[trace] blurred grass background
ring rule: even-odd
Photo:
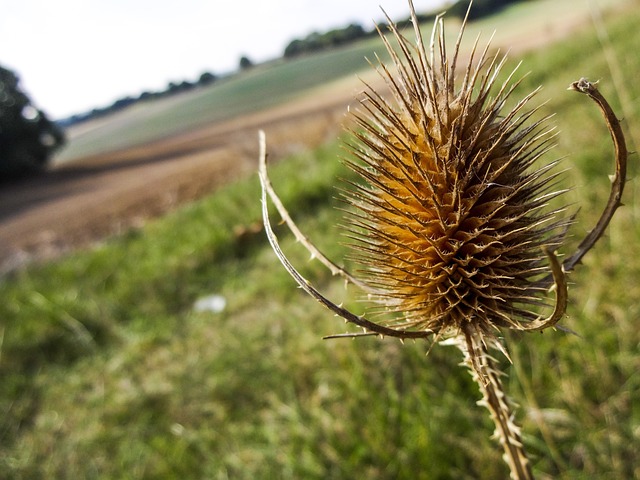
[[[92,249],[76,252],[61,260],[15,272],[0,281],[0,477],[10,479],[65,478],[260,478],[491,479],[508,477],[498,445],[488,438],[494,429],[484,409],[476,405],[479,395],[454,348],[436,346],[426,358],[427,344],[372,339],[322,341],[322,335],[344,331],[345,325],[299,291],[280,265],[261,234],[246,233],[260,220],[259,188],[256,176],[223,187],[211,196]],[[570,277],[570,306],[564,325],[577,333],[509,334],[506,339],[514,364],[509,370],[508,389],[519,406],[518,415],[538,479],[611,479],[640,478],[637,449],[640,444],[640,241],[637,154],[633,154],[623,203],[604,238]],[[559,144],[548,159],[567,156],[569,199],[580,211],[566,254],[594,224],[608,195],[613,164],[610,137],[594,104],[565,88],[583,75],[600,82],[600,89],[624,117],[632,151],[637,148],[640,113],[639,10],[632,8],[604,20],[610,44],[603,44],[592,27],[564,42],[524,56],[522,71],[532,71],[518,91],[523,94],[542,84],[538,102],[548,99],[542,113],[556,112],[553,122],[560,128]],[[342,153],[339,142],[277,162],[271,169],[273,183],[304,232],[331,258],[341,259],[345,249],[337,222],[335,179],[349,175],[337,159]],[[356,293],[329,275],[279,226],[283,249],[329,298],[362,312]],[[228,307],[221,313],[196,313],[193,301],[212,292],[226,297]],[[613,75],[605,53],[619,64]]]

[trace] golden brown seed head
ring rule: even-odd
[[[505,113],[504,104],[519,82],[512,82],[513,73],[502,86],[493,85],[506,58],[487,55],[487,49],[474,60],[474,53],[457,81],[456,62],[459,52],[459,40],[451,60],[446,56],[442,21],[438,18],[428,52],[416,27],[417,47],[390,26],[399,47],[387,45],[397,73],[391,73],[383,63],[379,68],[394,98],[389,102],[369,87],[355,116],[359,128],[354,132],[357,141],[349,147],[356,159],[347,164],[364,179],[345,195],[355,209],[351,216],[350,236],[355,239],[355,259],[366,268],[365,282],[376,291],[385,311],[398,313],[387,324],[395,328],[431,331],[437,334],[460,331],[468,321],[488,333],[494,328],[515,327],[536,317],[531,308],[542,303],[540,294],[549,270],[542,246],[555,249],[562,240],[568,221],[558,218],[559,210],[548,210],[548,201],[562,192],[552,191],[554,163],[540,166],[538,160],[550,148],[551,130],[544,128],[545,119],[529,122],[534,110],[525,110],[534,91]]]

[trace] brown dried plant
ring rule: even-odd
[[[502,373],[489,351],[493,349],[508,355],[500,337],[503,330],[538,331],[553,327],[562,319],[568,304],[566,273],[574,268],[602,235],[620,202],[625,180],[627,150],[617,118],[594,84],[582,79],[569,87],[593,99],[603,113],[616,148],[616,172],[609,201],[597,225],[562,264],[554,253],[562,244],[573,217],[565,213],[565,207],[551,208],[552,199],[557,204],[565,190],[559,189],[557,161],[541,164],[543,155],[552,147],[553,129],[546,127],[548,117],[532,121],[539,107],[527,109],[537,90],[525,96],[505,113],[505,104],[521,81],[514,80],[515,70],[496,88],[496,80],[507,56],[489,53],[489,44],[480,53],[476,39],[465,68],[457,71],[465,18],[450,59],[447,55],[442,18],[437,16],[428,50],[423,40],[412,2],[409,0],[416,42],[408,40],[389,19],[389,24],[395,46],[380,32],[393,63],[392,69],[379,60],[378,69],[393,97],[390,101],[368,86],[353,117],[357,126],[351,131],[354,141],[347,146],[353,157],[345,163],[362,178],[343,194],[350,207],[348,234],[353,241],[353,259],[362,267],[363,275],[357,278],[325,257],[298,229],[275,192],[267,175],[265,138],[262,134],[260,171],[264,222],[268,238],[277,256],[301,288],[337,315],[362,328],[365,332],[333,335],[328,338],[374,335],[448,342],[458,345],[491,414],[513,479],[532,479],[533,474],[510,403],[501,382]],[[269,220],[267,195],[298,240],[334,273],[361,288],[376,305],[373,309],[375,321],[353,313],[327,299],[295,269],[281,250]],[[555,290],[553,310],[545,317],[538,314]]]

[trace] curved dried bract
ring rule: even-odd
[[[543,251],[547,256],[552,269],[552,273],[555,284],[556,297],[554,310],[550,316],[546,318],[539,318],[526,324],[519,328],[524,331],[540,331],[555,326],[563,317],[566,311],[568,300],[568,290],[565,273],[563,267],[560,263],[555,254],[543,246]]]
[[[576,252],[566,259],[563,263],[565,271],[571,271],[594,245],[605,231],[616,210],[622,205],[621,200],[626,180],[627,161],[628,153],[625,138],[620,123],[608,102],[597,89],[596,83],[581,78],[580,80],[572,83],[568,89],[585,94],[597,104],[601,111],[608,127],[613,141],[615,152],[615,174],[612,181],[612,187],[608,202],[600,218],[595,226],[579,245]]]
[[[298,241],[309,251],[312,259],[316,259],[328,268],[333,275],[337,275],[342,277],[347,281],[361,288],[366,291],[368,288],[365,284],[356,278],[343,268],[332,261],[323,254],[297,226],[289,214],[286,208],[275,191],[268,176],[266,165],[267,164],[266,141],[264,131],[259,131],[259,142],[261,151],[260,156],[260,175],[262,188],[268,195],[285,223]]]
[[[262,206],[263,220],[267,237],[273,250],[278,258],[285,268],[303,290],[317,300],[324,306],[349,322],[359,326],[369,332],[383,336],[388,336],[406,338],[423,338],[429,336],[431,332],[405,332],[385,327],[369,321],[363,317],[354,314],[327,299],[316,289],[296,270],[282,251],[277,238],[271,226],[268,209],[267,198],[269,181],[266,162],[267,157],[266,152],[266,144],[263,132],[260,132],[260,168],[259,172],[262,189]]]

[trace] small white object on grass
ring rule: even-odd
[[[202,297],[195,302],[194,307],[194,311],[199,312],[210,312],[217,313],[221,312],[225,309],[226,305],[226,298],[220,295],[214,294],[208,296]]]

